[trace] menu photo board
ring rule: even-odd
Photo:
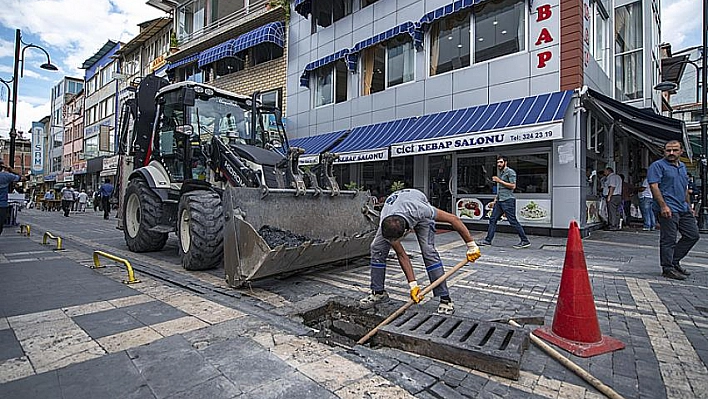
[[[516,216],[518,221],[523,225],[551,225],[551,199],[516,199]],[[487,221],[491,218],[494,204],[490,198],[463,197],[457,199],[455,209],[455,214],[464,221]],[[503,214],[499,222],[507,222],[506,215]]]

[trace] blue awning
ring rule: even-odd
[[[238,53],[262,43],[270,42],[282,47],[284,46],[284,28],[282,22],[277,21],[262,26],[237,37],[203,51],[199,55],[199,68],[203,68],[212,63],[228,57],[237,57]]]
[[[424,35],[424,31],[428,25],[439,19],[441,19],[458,12],[464,10],[482,2],[486,0],[457,0],[452,3],[432,11],[426,14],[416,23],[415,30],[413,34],[414,42],[417,48],[421,49]]]
[[[311,12],[311,0],[295,0],[294,4],[294,8],[296,12],[306,18],[308,17],[308,16]]]
[[[416,26],[413,22],[407,21],[399,25],[365,40],[358,42],[349,52],[347,56],[347,64],[349,69],[353,71],[356,70],[356,66],[359,53],[364,49],[385,41],[402,34],[410,34],[414,39],[415,28]]]
[[[193,54],[182,59],[171,63],[167,66],[167,71],[170,71],[178,67],[197,61],[199,56],[198,54]]]
[[[300,156],[300,164],[309,164],[318,162],[318,158],[319,154],[329,150],[334,143],[348,132],[348,130],[343,130],[334,132],[307,137],[298,138],[289,140],[289,146],[303,148],[306,152]]]
[[[377,160],[384,160],[388,159],[388,146],[396,140],[397,136],[410,129],[415,123],[418,118],[413,117],[359,127],[352,129],[351,133],[335,147],[331,151],[339,154],[340,158],[336,163],[346,163]]]
[[[573,96],[573,91],[563,91],[519,99],[438,113],[415,118],[408,118],[356,128],[332,150],[351,163],[363,160],[371,160],[371,154],[392,147],[391,156],[398,156],[478,148],[482,145],[505,145],[556,139],[562,137],[559,121],[563,120],[567,108]]]
[[[304,87],[309,87],[309,75],[311,71],[336,61],[345,57],[349,54],[350,50],[348,49],[343,49],[333,54],[329,55],[311,63],[307,64],[300,78],[300,85]]]

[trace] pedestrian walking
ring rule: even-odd
[[[653,231],[656,227],[656,218],[652,209],[653,197],[647,179],[647,170],[643,168],[640,172],[640,177],[642,181],[639,187],[637,187],[638,194],[643,221],[643,231]]]
[[[103,208],[104,214],[104,219],[109,219],[110,209],[110,198],[113,192],[114,187],[111,183],[110,178],[105,178],[104,182],[100,188],[101,203]]]
[[[491,245],[496,231],[496,226],[504,213],[510,225],[515,228],[521,241],[517,244],[512,246],[517,249],[526,248],[530,246],[530,242],[526,235],[524,230],[516,218],[516,199],[512,191],[516,189],[516,172],[508,166],[508,158],[502,155],[498,155],[496,163],[498,172],[497,176],[493,176],[492,179],[497,185],[497,194],[492,202],[493,206],[492,214],[489,220],[488,232],[484,240],[480,241],[480,245]]]
[[[660,262],[663,276],[671,279],[684,280],[690,273],[680,265],[680,261],[684,258],[699,239],[699,231],[694,212],[690,204],[691,199],[688,189],[688,178],[686,166],[679,158],[683,151],[681,143],[673,139],[664,145],[664,158],[656,161],[650,165],[647,180],[653,196],[653,210],[657,213],[660,226]],[[682,234],[677,243],[677,233]]]
[[[48,189],[46,193],[44,195],[44,200],[42,210],[47,211],[53,210],[51,208],[51,202],[49,201],[54,201],[55,197],[54,190],[50,189]]]
[[[622,204],[622,180],[619,175],[615,174],[613,168],[607,167],[604,172],[606,177],[605,183],[606,187],[606,198],[609,223],[609,231],[616,231],[620,230],[619,224],[620,216],[620,207]]]
[[[88,196],[85,191],[85,189],[82,189],[80,193],[78,195],[79,211],[83,213],[85,213],[88,200]]]
[[[443,264],[434,243],[436,221],[450,223],[467,245],[467,260],[471,262],[480,257],[480,251],[465,225],[457,216],[436,208],[431,205],[423,192],[413,189],[404,189],[392,193],[386,200],[381,211],[381,222],[370,248],[371,293],[359,301],[361,308],[370,308],[377,303],[389,301],[389,297],[384,287],[386,271],[386,258],[393,247],[409,285],[411,298],[417,303],[422,299],[410,259],[402,245],[401,241],[409,232],[414,231],[420,248],[430,282],[432,283],[444,274]],[[437,313],[449,315],[454,313],[454,304],[449,295],[448,287],[444,282],[433,289],[433,295],[440,298],[440,303],[437,309]]]
[[[101,205],[101,201],[100,186],[99,189],[94,191],[93,194],[93,206],[94,212],[95,212],[100,209]]]
[[[1,235],[9,212],[8,195],[10,188],[13,183],[21,180],[21,177],[11,168],[5,167],[4,163],[0,158],[0,235]]]
[[[72,206],[74,202],[74,193],[70,185],[63,187],[60,192],[61,194],[62,209],[65,217],[69,217],[70,211]]]

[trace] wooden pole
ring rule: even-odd
[[[407,303],[402,306],[378,325],[359,340],[357,344],[361,345],[368,341],[371,337],[377,333],[379,329],[393,321],[415,303],[413,299],[409,299]],[[420,292],[419,296],[424,296],[447,279],[458,270],[469,262],[465,259],[446,272],[440,277]]]
[[[531,341],[556,360],[585,380],[607,397],[613,399],[623,399],[623,397],[611,388],[595,377],[567,358],[561,355],[561,354],[532,333],[530,335]],[[513,320],[509,320],[509,324],[516,327],[522,327]]]

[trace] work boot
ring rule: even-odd
[[[363,298],[359,300],[359,305],[361,309],[368,309],[374,306],[379,303],[384,303],[389,301],[389,294],[385,291],[378,293],[372,291],[370,294]]]
[[[681,280],[685,280],[686,276],[682,274],[677,270],[673,268],[672,269],[664,270],[661,276],[671,279]]]
[[[691,273],[681,266],[677,264],[673,266],[678,272],[686,276],[690,276],[691,274]]]

